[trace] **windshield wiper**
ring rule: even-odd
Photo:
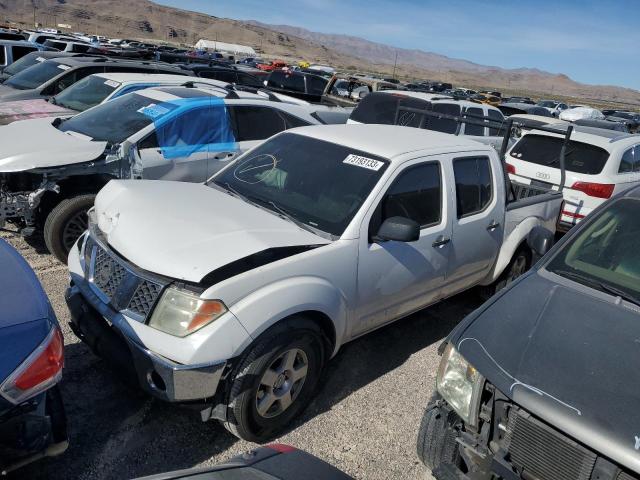
[[[50,97],[46,100],[50,103],[54,105],[57,105],[58,104],[56,100],[55,101],[55,97]]]
[[[238,192],[229,182],[225,182],[222,184],[226,190],[230,192],[234,195],[241,199],[250,203],[247,197]],[[217,185],[221,185],[216,182],[213,182]]]
[[[571,279],[580,283],[589,285],[599,290],[621,298],[640,307],[640,300],[624,291],[608,284],[582,275],[578,273],[564,270],[552,271],[561,276]]]

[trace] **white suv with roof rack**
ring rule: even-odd
[[[347,116],[317,105],[297,105],[268,98],[264,95],[235,90],[224,82],[216,86],[195,79],[186,86],[169,86],[146,89],[127,94],[68,118],[40,118],[21,121],[0,127],[0,227],[7,219],[17,224],[25,236],[42,229],[47,249],[64,262],[70,247],[86,228],[86,211],[92,206],[96,192],[111,179],[159,179],[202,183],[240,154],[256,146],[266,139],[289,128],[327,123],[345,123]]]
[[[616,131],[578,126],[574,126],[567,146],[565,163],[566,173],[563,208],[559,222],[559,229],[568,230],[614,194],[640,183],[640,135],[625,134]],[[533,130],[525,132],[520,140],[509,150],[506,160],[511,179],[516,183],[558,189],[561,179],[559,159],[564,137],[569,125],[549,125],[548,127],[559,130],[557,134]]]

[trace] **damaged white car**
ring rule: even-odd
[[[87,227],[86,212],[93,204],[95,193],[111,179],[160,179],[193,182],[203,182],[238,155],[273,135],[289,128],[341,120],[345,123],[348,114],[323,116],[327,107],[291,104],[272,95],[237,91],[230,87],[216,87],[195,81],[188,86],[147,89],[128,94],[92,108],[71,118],[46,118],[21,121],[0,127],[0,228],[7,221],[16,224],[26,236],[42,230],[47,249],[64,263],[69,249]]]
[[[509,193],[511,186],[494,148],[461,137],[406,127],[379,125],[333,125],[301,128],[275,136],[236,160],[205,184],[156,181],[112,181],[97,195],[88,230],[69,253],[70,286],[66,294],[74,332],[95,351],[113,364],[123,378],[130,378],[159,399],[200,407],[202,420],[219,419],[235,434],[251,441],[262,441],[282,431],[311,399],[325,363],[348,341],[480,283],[498,289],[528,269],[533,257],[526,240],[532,231],[552,238],[563,194],[531,187],[526,199],[516,200]]]

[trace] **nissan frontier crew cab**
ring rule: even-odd
[[[542,192],[517,201],[507,201],[508,179],[494,148],[462,137],[418,129],[385,125],[335,125],[297,128],[277,135],[247,152],[203,184],[159,181],[112,180],[99,192],[89,216],[89,227],[69,253],[70,286],[66,294],[74,333],[150,394],[170,402],[200,404],[202,419],[220,419],[233,434],[251,441],[262,441],[282,431],[310,400],[324,365],[348,341],[476,285],[500,287],[527,270],[532,257],[525,240],[533,228],[553,233],[562,201],[560,192]]]

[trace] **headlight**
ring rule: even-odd
[[[475,414],[472,418],[472,407],[477,405],[482,387],[482,377],[474,367],[467,362],[453,346],[452,344],[448,344],[444,352],[439,368],[436,383],[438,391],[442,396],[466,423],[475,425],[476,421]]]
[[[155,309],[149,322],[149,326],[176,336],[183,337],[194,332],[215,320],[228,311],[226,307],[220,300],[203,300],[193,293],[171,287],[166,289]]]

